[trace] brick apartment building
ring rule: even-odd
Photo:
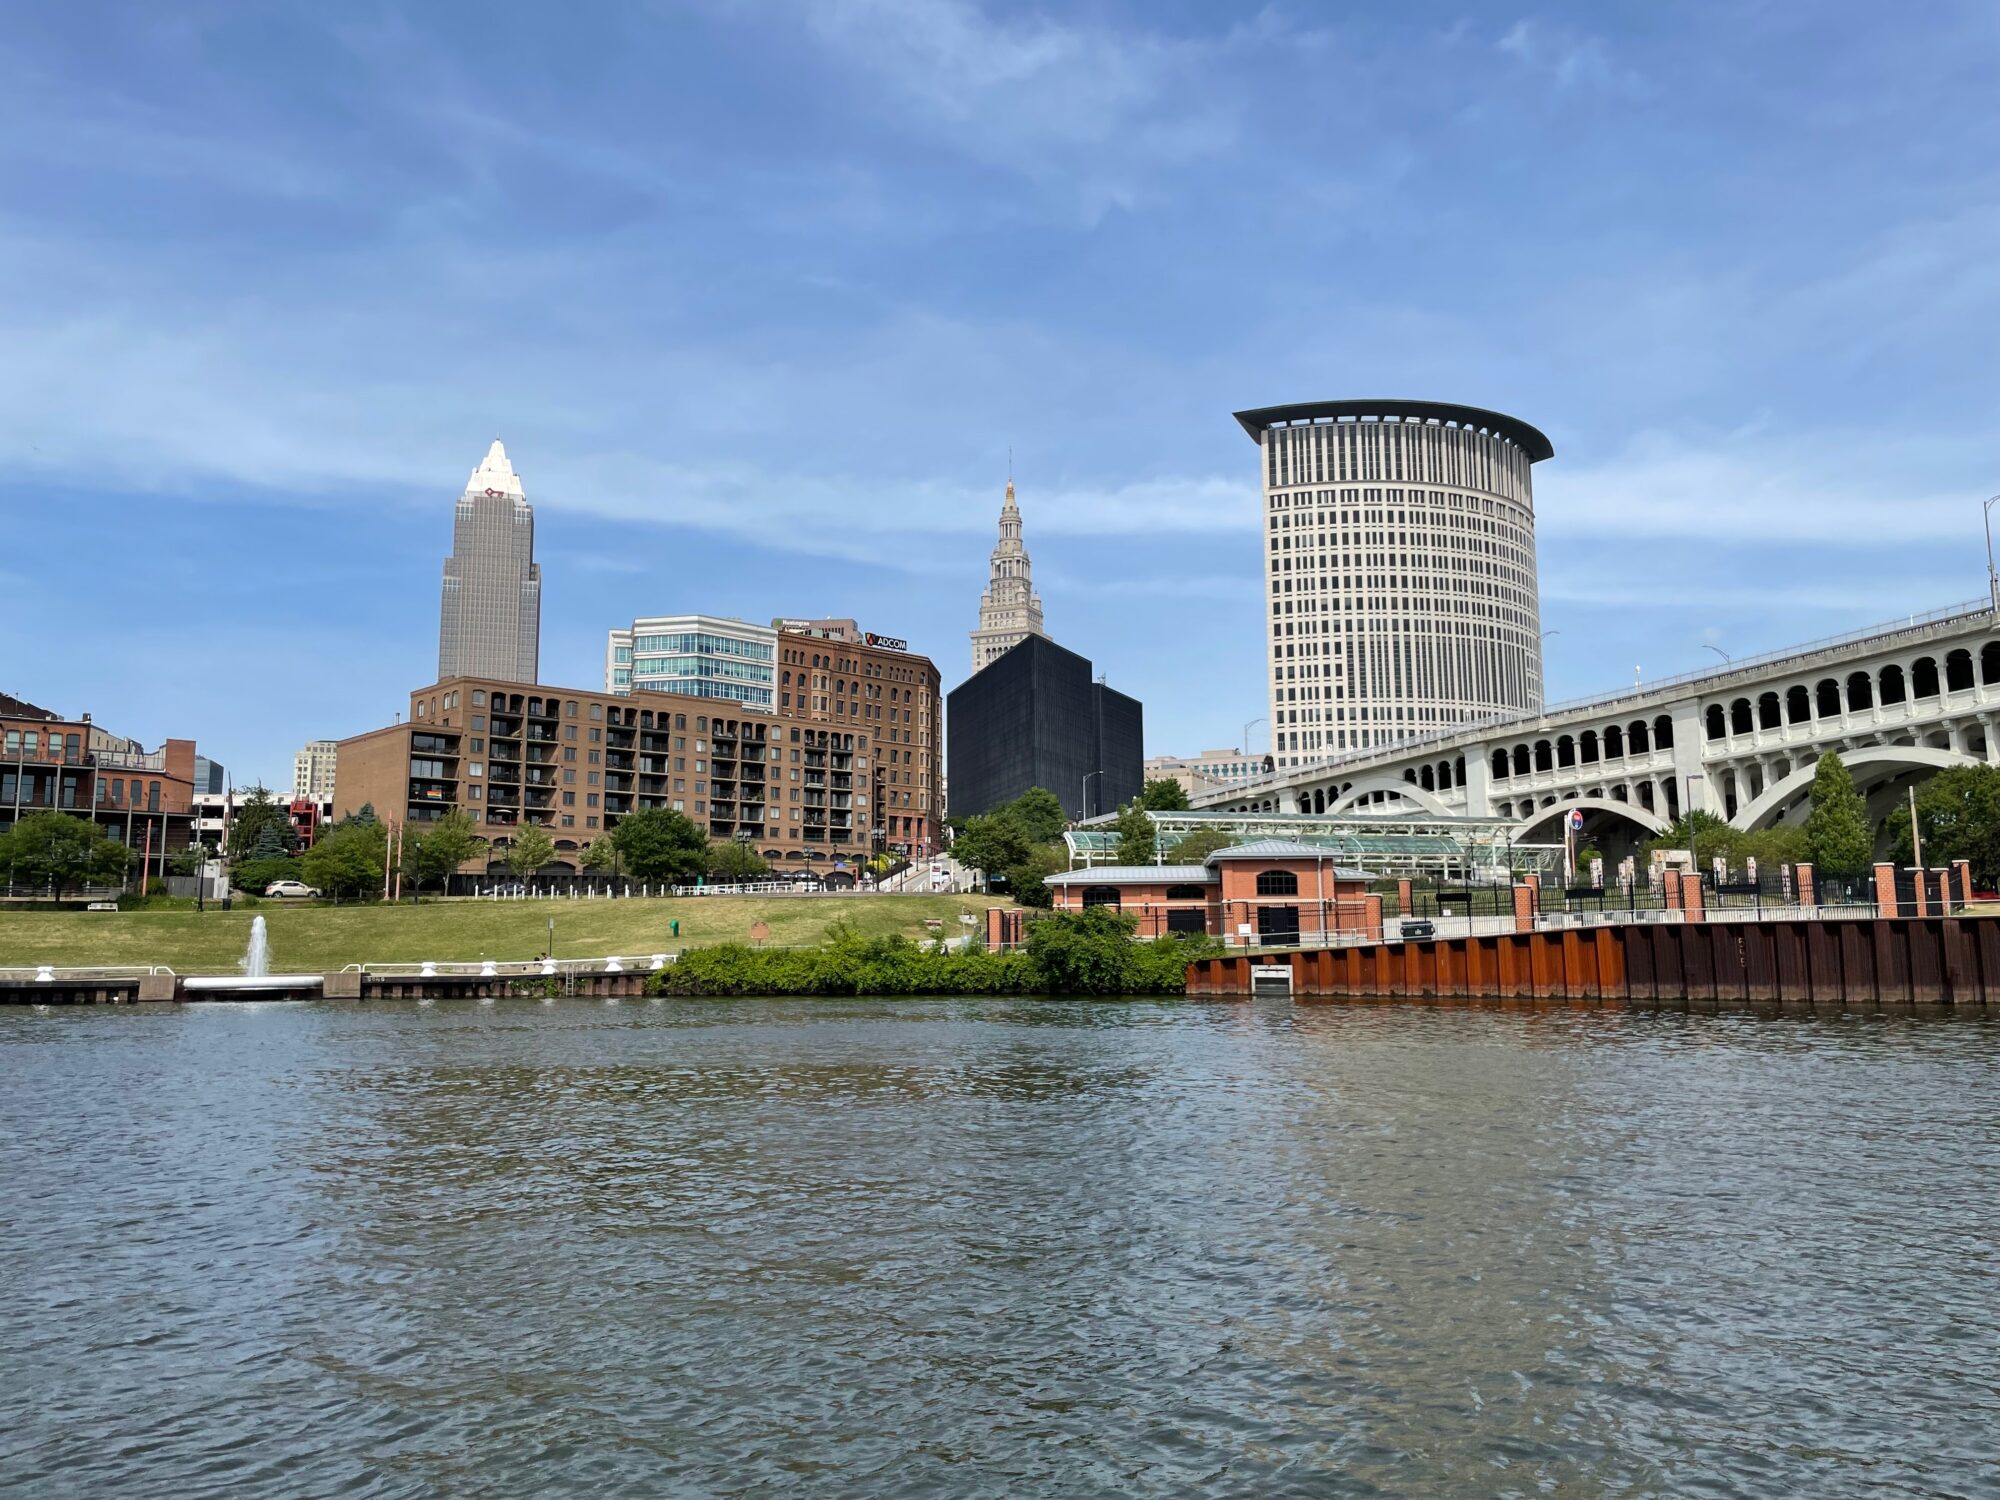
[[[741,841],[782,871],[827,872],[855,864],[876,849],[878,794],[900,819],[933,816],[928,806],[900,799],[918,790],[915,734],[935,740],[937,673],[923,659],[872,648],[800,643],[793,703],[769,715],[713,699],[640,691],[625,694],[457,677],[414,691],[407,720],[338,742],[333,815],[337,820],[371,804],[379,817],[416,828],[459,806],[491,845],[486,869],[497,871],[518,827],[531,821],[551,834],[558,866],[580,869],[584,852],[625,814],[656,807],[682,811],[718,841]],[[930,703],[918,704],[926,670]]]
[[[149,861],[148,874],[163,877],[168,854],[187,847],[192,837],[196,748],[193,740],[168,739],[158,751],[147,751],[139,742],[104,731],[86,714],[72,720],[17,698],[0,693],[0,832],[33,811],[57,810],[88,818]]]
[[[781,719],[842,725],[868,735],[875,743],[869,779],[874,832],[882,849],[919,859],[939,848],[944,783],[941,678],[930,659],[909,652],[903,641],[858,629],[854,620],[777,620],[779,653],[776,713]]]

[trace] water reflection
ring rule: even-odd
[[[277,1008],[0,1016],[10,1086],[0,1097],[0,1226],[25,1272],[0,1284],[0,1354],[16,1388],[50,1393],[20,1408],[0,1467],[35,1493],[1217,1494],[1974,1493],[1988,1474],[1999,1377],[1988,1200],[2000,1153],[1993,1026],[1525,1011],[846,1001]]]

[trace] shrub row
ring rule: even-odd
[[[1182,937],[1135,943],[1130,918],[1094,910],[1046,917],[1031,923],[1024,949],[998,954],[971,948],[949,951],[896,936],[865,938],[843,923],[831,928],[824,943],[812,949],[759,949],[735,944],[686,950],[650,981],[656,993],[681,996],[1010,995],[1073,994],[1098,995],[1180,994],[1184,991],[1186,965],[1219,949],[1210,939]]]

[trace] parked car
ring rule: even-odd
[[[318,898],[321,892],[298,880],[284,879],[269,883],[264,893],[267,898]]]

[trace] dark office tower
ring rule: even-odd
[[[456,506],[452,555],[445,561],[442,587],[438,679],[462,676],[530,683],[537,682],[540,602],[540,571],[533,559],[533,512],[501,442],[495,439]]]
[[[1138,795],[1143,785],[1143,708],[1138,701],[1093,679],[1091,662],[1042,636],[1032,634],[988,664],[949,694],[947,713],[948,812],[954,816],[978,815],[1012,800],[1036,785],[1055,793],[1073,819],[1109,812]]]

